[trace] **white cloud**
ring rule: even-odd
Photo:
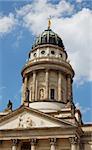
[[[75,104],[76,108],[80,110],[82,114],[84,114],[91,110],[91,108],[89,107],[83,107],[79,105],[81,104],[77,103]]]
[[[0,16],[0,36],[1,36],[6,33],[8,33],[12,30],[16,23],[16,21],[13,14],[10,13],[8,16]]]
[[[21,31],[16,32],[14,36],[16,37],[16,39],[12,46],[14,50],[14,48],[19,48],[21,40],[23,39],[23,30],[19,30]]]
[[[57,4],[55,5],[48,2],[48,0],[33,0],[35,1],[31,4],[26,5],[19,10],[17,10],[17,13],[18,17],[22,17],[22,18],[24,22],[24,26],[25,26],[30,30],[34,33],[32,34],[36,34],[36,35],[41,33],[43,29],[44,30],[47,26],[47,18],[48,20],[49,16],[54,17],[60,17],[66,12],[68,14],[72,13],[73,9],[73,6],[69,3],[64,0],[62,0]]]
[[[49,0],[35,0],[34,3],[30,4],[31,5],[26,5],[19,10],[17,10],[17,15],[20,17],[22,17],[24,25],[36,35],[41,33],[43,30],[47,28],[47,18],[50,16],[52,16],[52,26],[51,28],[60,35],[63,40],[64,44],[69,55],[69,59],[70,59],[76,74],[75,79],[78,80],[80,84],[86,81],[92,81],[92,57],[91,53],[92,49],[92,11],[88,9],[85,8],[83,9],[79,12],[73,15],[69,18],[63,18],[62,15],[64,12],[71,13],[73,12],[73,6],[71,5],[67,2],[63,0],[64,1],[61,1],[56,5],[46,2]]]
[[[64,40],[63,40],[66,47],[66,49],[70,55],[69,55],[71,60],[71,64],[72,64],[76,74],[76,76],[75,76],[77,80],[81,81],[81,79],[85,81],[92,81],[92,57],[91,53],[92,49],[92,27],[91,29],[92,23],[92,12],[88,9],[83,9],[83,10],[79,12],[70,18],[62,19],[64,20],[57,19],[55,29],[58,33],[60,33]],[[61,28],[59,25],[57,24],[61,24]]]

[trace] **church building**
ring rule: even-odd
[[[21,103],[20,107],[15,110],[12,110],[12,104],[10,100],[7,107],[4,111],[0,113],[0,150],[92,150],[92,124],[83,124],[82,118],[80,110],[76,108],[73,99],[73,88],[72,90],[73,79],[75,74],[73,69],[68,60],[68,55],[62,40],[61,37],[50,28],[50,23],[49,21],[48,28],[41,33],[39,37],[37,37],[30,50],[28,56],[28,60],[25,64],[21,72],[22,76],[22,90]]]

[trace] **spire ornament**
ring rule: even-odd
[[[49,17],[48,20],[48,29],[50,29],[51,25],[51,17]]]

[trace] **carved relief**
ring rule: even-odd
[[[23,128],[29,128],[34,125],[35,125],[33,121],[31,120],[30,116],[25,116],[21,115],[19,118],[19,120],[18,127]]]

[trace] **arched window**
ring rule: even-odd
[[[53,100],[55,99],[55,90],[54,89],[50,89],[50,99]]]
[[[50,36],[49,39],[49,43],[52,44],[56,44],[55,37],[54,36]]]
[[[35,53],[32,55],[35,57],[38,55]]]
[[[48,43],[47,42],[47,36],[45,35],[41,38],[42,42],[41,40],[42,44]]]
[[[45,51],[43,50],[42,49],[41,54],[45,54]]]

